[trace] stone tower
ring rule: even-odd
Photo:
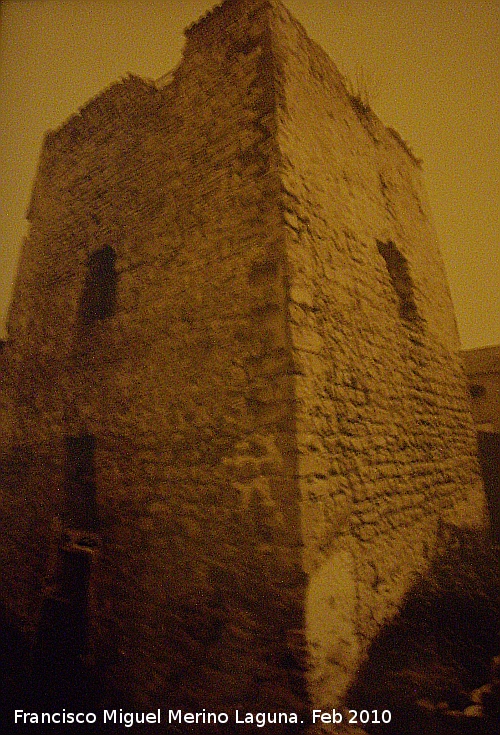
[[[32,227],[23,248],[2,363],[2,503],[8,526],[1,546],[4,600],[11,616],[35,635],[54,589],[87,605],[90,631],[107,683],[142,707],[164,704],[225,712],[237,708],[291,711],[339,705],[380,626],[394,615],[413,579],[432,559],[440,524],[483,525],[485,513],[453,310],[417,161],[395,131],[385,128],[368,107],[348,93],[335,66],[277,0],[227,0],[187,30],[183,59],[166,86],[131,77],[111,86],[45,140],[28,216]]]

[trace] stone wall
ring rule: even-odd
[[[432,557],[439,519],[467,524],[483,522],[483,503],[452,308],[416,163],[400,140],[346,91],[334,66],[278,2],[229,0],[188,30],[183,59],[166,87],[131,77],[109,88],[45,140],[29,212],[31,229],[22,254],[2,365],[8,388],[3,399],[12,430],[2,438],[3,499],[10,534],[1,548],[6,605],[28,630],[35,631],[60,524],[87,526],[81,506],[96,492],[97,526],[100,548],[89,585],[92,637],[108,687],[142,706],[158,704],[227,710],[237,705],[300,711],[309,701],[334,707],[340,701],[371,639],[396,610],[413,576]],[[75,472],[69,437],[95,437],[92,467]]]
[[[344,693],[362,654],[383,623],[394,615],[416,571],[423,570],[432,556],[440,521],[474,524],[484,523],[484,497],[478,474],[475,439],[458,353],[458,339],[451,300],[422,183],[420,165],[397,134],[385,128],[365,104],[349,95],[335,66],[282,8],[274,18],[276,52],[282,67],[285,98],[278,111],[284,210],[287,234],[289,308],[297,410],[298,476],[301,490],[305,564],[309,579],[306,605],[307,633],[314,665],[310,676],[314,701],[324,705]]]
[[[24,570],[19,585],[11,564],[9,605],[33,627],[42,589],[47,530],[64,472],[64,436],[91,435],[96,438],[95,464],[101,548],[92,579],[92,626],[111,680],[141,703],[163,702],[170,691],[178,703],[195,701],[213,709],[221,697],[226,708],[244,700],[267,702],[289,709],[303,694],[296,664],[282,665],[291,631],[301,631],[304,575],[301,570],[299,508],[293,465],[292,387],[285,330],[284,243],[278,194],[274,77],[266,7],[257,2],[246,11],[234,4],[190,29],[183,59],[170,85],[161,89],[132,77],[104,92],[58,130],[47,135],[29,212],[31,230],[22,255],[10,322],[10,349],[16,369],[19,447],[43,464],[47,446],[54,447],[43,484],[25,479],[5,497],[17,545],[1,551]],[[34,516],[44,529],[37,568],[25,540]],[[99,268],[116,280],[116,294],[108,293],[103,315],[94,301],[100,289]],[[47,518],[40,516],[35,490],[47,507]],[[19,516],[26,518],[26,529],[13,522]]]

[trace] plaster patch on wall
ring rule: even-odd
[[[338,550],[322,566],[311,574],[306,601],[306,633],[310,654],[310,688],[314,696],[314,707],[328,707],[332,700],[332,695],[336,701],[340,700],[350,683],[352,669],[359,655],[360,648],[356,630],[357,620],[357,588],[354,558],[349,550]],[[332,680],[335,684],[335,694],[331,690]]]

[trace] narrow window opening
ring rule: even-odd
[[[469,390],[470,394],[473,399],[477,399],[483,397],[486,393],[486,389],[484,385],[480,384],[474,384],[470,385]]]
[[[89,624],[88,597],[94,555],[97,550],[97,537],[94,531],[97,525],[96,491],[94,459],[96,442],[94,436],[85,435],[65,437],[65,506],[62,511],[63,527],[57,542],[56,554],[44,593],[33,652],[33,668],[37,699],[59,706],[83,691],[86,684],[85,658],[88,647]]]
[[[97,514],[95,468],[94,463],[96,442],[94,436],[90,435],[66,437],[66,452],[65,485],[66,496],[65,521],[68,528],[92,531],[96,529],[97,523]]]
[[[116,253],[110,246],[106,246],[100,250],[94,253],[89,257],[87,273],[82,296],[80,309],[82,320],[87,325],[111,316],[115,313],[116,299],[117,274],[115,269]]]
[[[377,240],[377,247],[384,260],[395,292],[398,298],[399,306],[399,312],[402,319],[409,321],[416,321],[419,317],[418,312],[414,298],[414,285],[410,275],[407,260],[400,252],[393,242],[383,243]]]

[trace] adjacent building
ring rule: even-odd
[[[462,351],[464,367],[469,383],[469,390],[474,421],[478,434],[478,441],[480,462],[491,514],[493,535],[496,540],[500,545],[500,346],[481,348]]]

